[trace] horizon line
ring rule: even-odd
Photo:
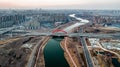
[[[75,9],[80,10],[120,10],[120,9],[112,8],[88,8],[90,9],[86,8],[0,8],[1,9],[14,9],[12,10],[17,9],[24,9],[28,10],[33,9],[38,9],[41,10],[39,9],[44,10],[77,10]]]

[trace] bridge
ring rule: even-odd
[[[91,57],[91,55],[88,49],[87,44],[85,38],[93,37],[91,38],[95,37],[93,38],[116,38],[114,39],[119,38],[120,40],[120,33],[104,34],[100,34],[92,33],[82,33],[83,31],[82,32],[83,28],[82,31],[81,29],[79,33],[68,33],[63,30],[56,30],[51,33],[52,32],[44,33],[40,33],[34,32],[36,33],[31,33],[25,34],[25,36],[30,35],[34,35],[47,36],[58,36],[59,37],[63,36],[67,37],[65,36],[70,37],[79,37],[80,40],[83,48],[84,54],[86,59],[87,67],[94,67]]]
[[[61,37],[59,36],[66,37],[64,36],[71,37],[79,37],[77,36],[81,37],[85,37],[92,38],[90,37],[95,38],[115,38],[120,39],[120,33],[114,33],[108,34],[104,34],[90,33],[79,33],[81,32],[77,33],[68,33],[65,31],[60,29],[56,29],[51,32],[42,33],[38,32],[32,32],[28,31],[30,32],[26,31],[15,30],[13,29],[20,28],[15,26],[13,27],[8,28],[0,29],[0,35],[4,34],[11,31],[11,32],[17,32],[15,33],[19,32],[17,33],[21,32],[25,32],[27,33],[21,35],[23,36],[27,36],[34,35],[38,36],[36,35],[43,36],[57,36]],[[14,31],[12,31],[12,30],[13,30]]]
[[[61,33],[67,34],[67,32],[61,29],[56,29],[52,31],[52,34],[60,32],[58,33]]]
[[[103,34],[89,33],[66,33],[68,34],[64,33],[52,33],[50,32],[46,33],[32,32],[33,33],[29,33],[22,35],[25,36],[33,35],[46,36],[60,36],[58,37],[62,36],[73,37],[79,37],[77,36],[81,37],[85,37],[92,38],[90,37],[95,38],[116,38],[120,39],[120,33],[116,33],[108,34]]]
[[[81,32],[75,33],[67,33],[66,31],[58,29],[55,29],[57,30],[53,30],[52,32],[43,33],[37,32],[29,32],[26,34],[22,34],[22,36],[29,36],[33,35],[40,36],[48,36],[53,37],[51,36],[64,37],[79,37],[80,40],[82,44],[84,53],[86,59],[87,65],[89,67],[93,67],[93,65],[91,57],[88,49],[86,43],[85,38],[92,38],[90,37],[95,38],[112,38],[117,39],[115,38],[120,39],[120,33],[114,33],[108,34],[104,34],[90,33],[82,33],[82,30],[78,30]],[[0,30],[1,31],[3,32],[0,32],[0,34],[3,34],[13,30],[13,29],[16,29],[18,27],[10,27],[12,28],[4,29]],[[16,32],[25,32],[23,31],[15,30],[17,31],[14,30]]]
[[[19,26],[14,26],[12,27],[4,28],[0,29],[0,35],[2,35],[13,30],[14,29],[19,28]]]
[[[5,30],[6,30],[0,31],[0,35],[7,33],[7,32],[10,32],[10,31],[13,32],[14,35],[14,32],[18,33],[17,32],[20,33],[23,32],[22,36],[30,36],[30,35],[36,35],[37,36],[38,35],[38,36],[59,36],[59,37],[62,36],[62,37],[65,37],[66,36],[66,37],[78,37],[79,36],[79,37],[88,37],[88,38],[117,38],[117,39],[120,39],[120,33],[111,33],[111,34],[97,34],[97,33],[67,33],[67,32],[60,30],[59,31],[54,31],[54,32],[39,33],[41,32],[19,31],[19,30],[13,30],[13,29],[15,29],[15,28],[10,28]],[[24,32],[27,32],[24,34]],[[13,31],[12,30],[13,30]]]

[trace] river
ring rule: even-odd
[[[56,39],[50,39],[46,45],[44,49],[44,55],[45,63],[45,67],[69,67],[69,65],[66,60],[64,56],[64,52],[60,45],[60,41],[63,39],[59,40],[60,38]],[[69,33],[72,29],[81,25],[83,25],[89,22],[88,20],[82,19],[75,16],[75,14],[73,14],[69,15],[69,16],[74,18],[80,21],[72,25],[67,27],[64,29],[62,29]]]
[[[78,22],[72,25],[65,28],[64,31],[67,31],[69,34],[70,30],[71,30],[76,27],[78,27],[82,25],[86,25],[84,24],[89,23],[89,21],[85,19],[80,18],[75,16],[75,14],[70,14],[69,16],[76,19],[77,21],[78,19]]]
[[[60,41],[63,39],[59,40],[61,39],[50,39],[46,45],[44,49],[44,53],[45,63],[45,67],[69,67],[69,65],[66,60],[64,56],[64,52],[60,45]]]

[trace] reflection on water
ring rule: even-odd
[[[50,39],[46,45],[44,49],[44,55],[45,63],[45,67],[69,67],[69,66],[64,56],[64,52],[60,45],[60,41],[63,39],[56,38],[54,39]]]

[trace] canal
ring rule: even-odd
[[[45,63],[45,67],[69,67],[69,65],[66,60],[64,56],[64,52],[60,45],[60,41],[63,39],[57,38],[52,38],[54,39],[50,39],[46,45],[44,49],[44,55]]]
[[[69,65],[66,60],[64,56],[64,52],[60,45],[60,41],[64,38],[60,39],[62,38],[53,38],[49,40],[44,49],[44,55],[45,63],[45,67],[69,67]],[[76,17],[75,14],[72,14],[68,16],[75,18],[77,20],[78,20],[80,21],[72,25],[67,27],[64,29],[63,30],[68,32],[68,33],[73,29],[79,26],[83,25],[87,23],[89,23],[89,21],[81,18]]]

